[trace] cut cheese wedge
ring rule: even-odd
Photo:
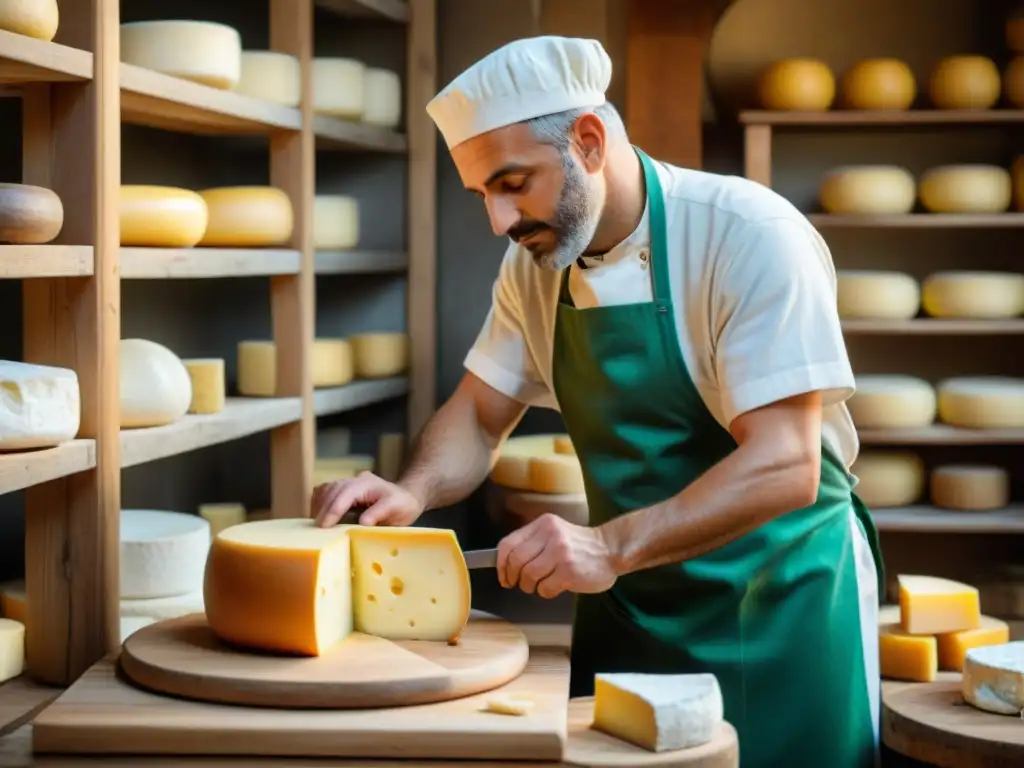
[[[81,414],[81,398],[79,382],[76,372],[70,369],[4,360],[0,360],[0,452],[52,447],[75,438],[80,428]]]
[[[965,655],[962,678],[962,695],[967,702],[979,709],[997,714],[1020,715],[1024,710],[1024,642],[1017,641],[996,645],[988,645],[969,649]]]
[[[25,625],[21,622],[6,618],[0,618],[0,684],[19,676],[25,669]]]
[[[496,694],[488,698],[486,704],[486,710],[493,713],[516,716],[522,716],[527,714],[535,707],[535,702],[531,699],[503,694]]]
[[[912,634],[939,634],[979,628],[981,619],[979,591],[975,587],[952,580],[922,575],[899,575],[899,600],[902,630]]]
[[[904,631],[899,623],[898,606],[895,618],[879,623],[879,653],[880,673],[883,678],[916,682],[931,682],[935,680],[938,669],[938,647],[936,638],[931,635],[914,635]]]
[[[1010,641],[1010,632],[1008,623],[998,618],[982,616],[979,628],[937,635],[939,666],[942,670],[962,672],[967,653],[970,649],[1006,643]]]
[[[470,576],[456,537],[452,530],[415,527],[370,527],[344,524],[323,530],[309,518],[286,518],[244,523],[221,531],[212,544],[205,572],[204,599],[209,627],[223,640],[253,649],[310,656],[326,653],[355,630],[387,639],[423,640],[456,643],[468,621],[470,608]]]

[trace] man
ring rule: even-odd
[[[743,768],[817,766],[860,768],[875,762],[878,720],[877,603],[881,574],[872,519],[851,490],[857,437],[843,401],[853,393],[853,379],[837,317],[834,271],[827,246],[803,216],[779,195],[750,181],[656,163],[630,144],[621,120],[604,96],[612,74],[610,60],[597,41],[541,37],[516,41],[476,63],[437,95],[427,108],[446,141],[464,185],[481,197],[495,233],[512,239],[494,285],[492,309],[466,362],[467,374],[420,435],[405,473],[395,485],[369,474],[316,488],[312,509],[321,525],[331,526],[352,506],[367,506],[362,524],[410,525],[427,509],[449,505],[466,497],[486,478],[500,444],[531,404],[559,409],[583,467],[591,526],[580,527],[548,514],[500,541],[497,574],[502,585],[549,598],[568,591],[577,595],[572,651],[572,696],[591,694],[595,671],[714,672],[724,692],[726,717],[739,730]]]

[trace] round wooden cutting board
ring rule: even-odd
[[[568,735],[563,761],[565,765],[583,768],[643,768],[656,766],[662,768],[738,768],[740,764],[737,732],[729,723],[723,722],[712,741],[694,748],[658,753],[651,752],[591,728],[593,720],[593,697],[571,699],[569,704],[568,719]]]
[[[300,657],[263,654],[223,644],[208,627],[204,614],[195,614],[155,623],[138,630],[124,642],[120,657],[120,671],[135,684],[157,692],[211,702],[282,708],[367,708],[400,706],[446,701],[498,688],[518,676],[525,668],[529,654],[527,639],[516,626],[489,614],[473,611],[459,645],[451,646],[443,642],[385,640],[356,632],[334,649],[321,657]]]

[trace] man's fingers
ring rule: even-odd
[[[367,473],[351,480],[343,481],[336,484],[334,488],[334,493],[325,498],[321,514],[318,518],[319,526],[324,527],[330,527],[336,524],[353,506],[376,502],[380,489],[379,485],[382,481],[371,474]]]
[[[501,556],[501,548],[499,545],[499,578],[505,588],[513,587],[518,584],[522,568],[540,554],[544,548],[544,539],[535,533],[523,539],[519,542],[506,543],[506,550],[503,564],[500,560]]]
[[[397,500],[390,495],[382,497],[361,513],[358,521],[360,525],[392,525],[393,519],[398,511],[397,506]]]
[[[536,590],[538,583],[552,574],[558,566],[559,562],[552,548],[545,546],[541,552],[522,567],[518,580],[519,587],[523,592],[532,593]]]
[[[335,512],[335,503],[348,481],[341,481],[318,486],[314,493],[314,508],[316,512],[316,525],[326,528],[335,525],[345,512]]]
[[[568,564],[562,563],[554,568],[550,574],[540,580],[536,587],[536,594],[547,599],[553,599],[566,591],[566,572],[568,568]]]

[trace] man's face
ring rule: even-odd
[[[527,126],[519,124],[502,128],[474,138],[455,147],[451,154],[465,186],[483,198],[495,235],[507,235],[512,241],[528,249],[539,266],[563,270],[585,251],[593,237],[600,217],[603,201],[603,189],[599,174],[589,172],[572,148],[563,155],[552,145],[538,141]]]

